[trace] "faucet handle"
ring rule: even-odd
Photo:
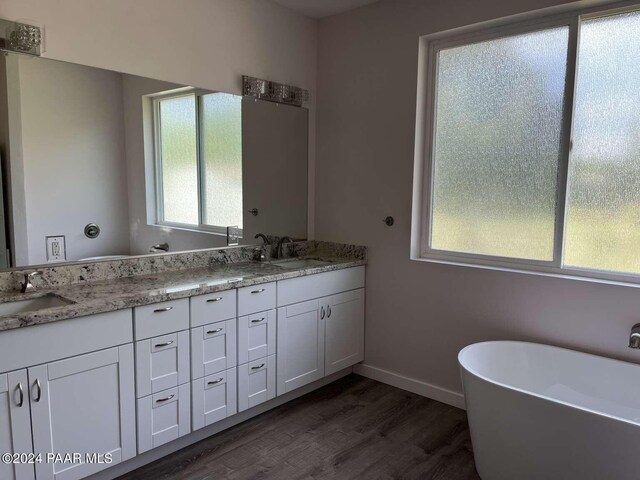
[[[640,323],[636,324],[632,327],[629,339],[629,348],[638,349],[640,349]]]

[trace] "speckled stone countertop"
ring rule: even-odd
[[[324,255],[317,253],[308,257],[328,262],[329,264],[297,269],[284,268],[271,261],[259,261],[223,263],[206,267],[164,272],[148,275],[132,276],[87,283],[79,283],[39,288],[33,293],[0,292],[0,303],[29,299],[46,295],[52,295],[75,303],[12,315],[0,316],[0,331],[42,324],[94,314],[107,312],[225,290],[352,267],[366,264],[366,258]],[[304,260],[305,257],[289,258],[288,261]]]

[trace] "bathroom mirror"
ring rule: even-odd
[[[108,258],[219,247],[231,244],[256,244],[255,234],[286,235],[300,240],[307,237],[307,187],[308,111],[302,107],[280,104],[53,60],[12,55],[0,58],[0,153],[2,157],[2,203],[0,210],[0,268],[21,267],[58,262],[102,260]]]

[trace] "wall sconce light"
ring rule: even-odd
[[[298,106],[302,106],[303,103],[309,101],[310,95],[308,90],[293,86],[248,76],[243,76],[243,95],[249,96],[273,102]]]
[[[33,22],[25,20],[11,21],[0,18],[0,51],[16,53],[37,56],[41,56],[45,50],[45,44],[44,27],[37,25]]]

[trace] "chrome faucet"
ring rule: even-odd
[[[281,258],[282,256],[282,248],[284,243],[287,242],[293,242],[293,241],[290,237],[286,236],[279,238],[276,248],[275,253],[275,258]]]
[[[32,271],[30,272],[24,272],[24,280],[21,284],[21,291],[22,293],[26,293],[31,292],[35,290],[35,286],[31,283],[31,280],[34,276],[42,274],[42,271]]]
[[[629,341],[629,348],[638,349],[640,349],[640,323],[638,323],[633,326],[631,330]]]

